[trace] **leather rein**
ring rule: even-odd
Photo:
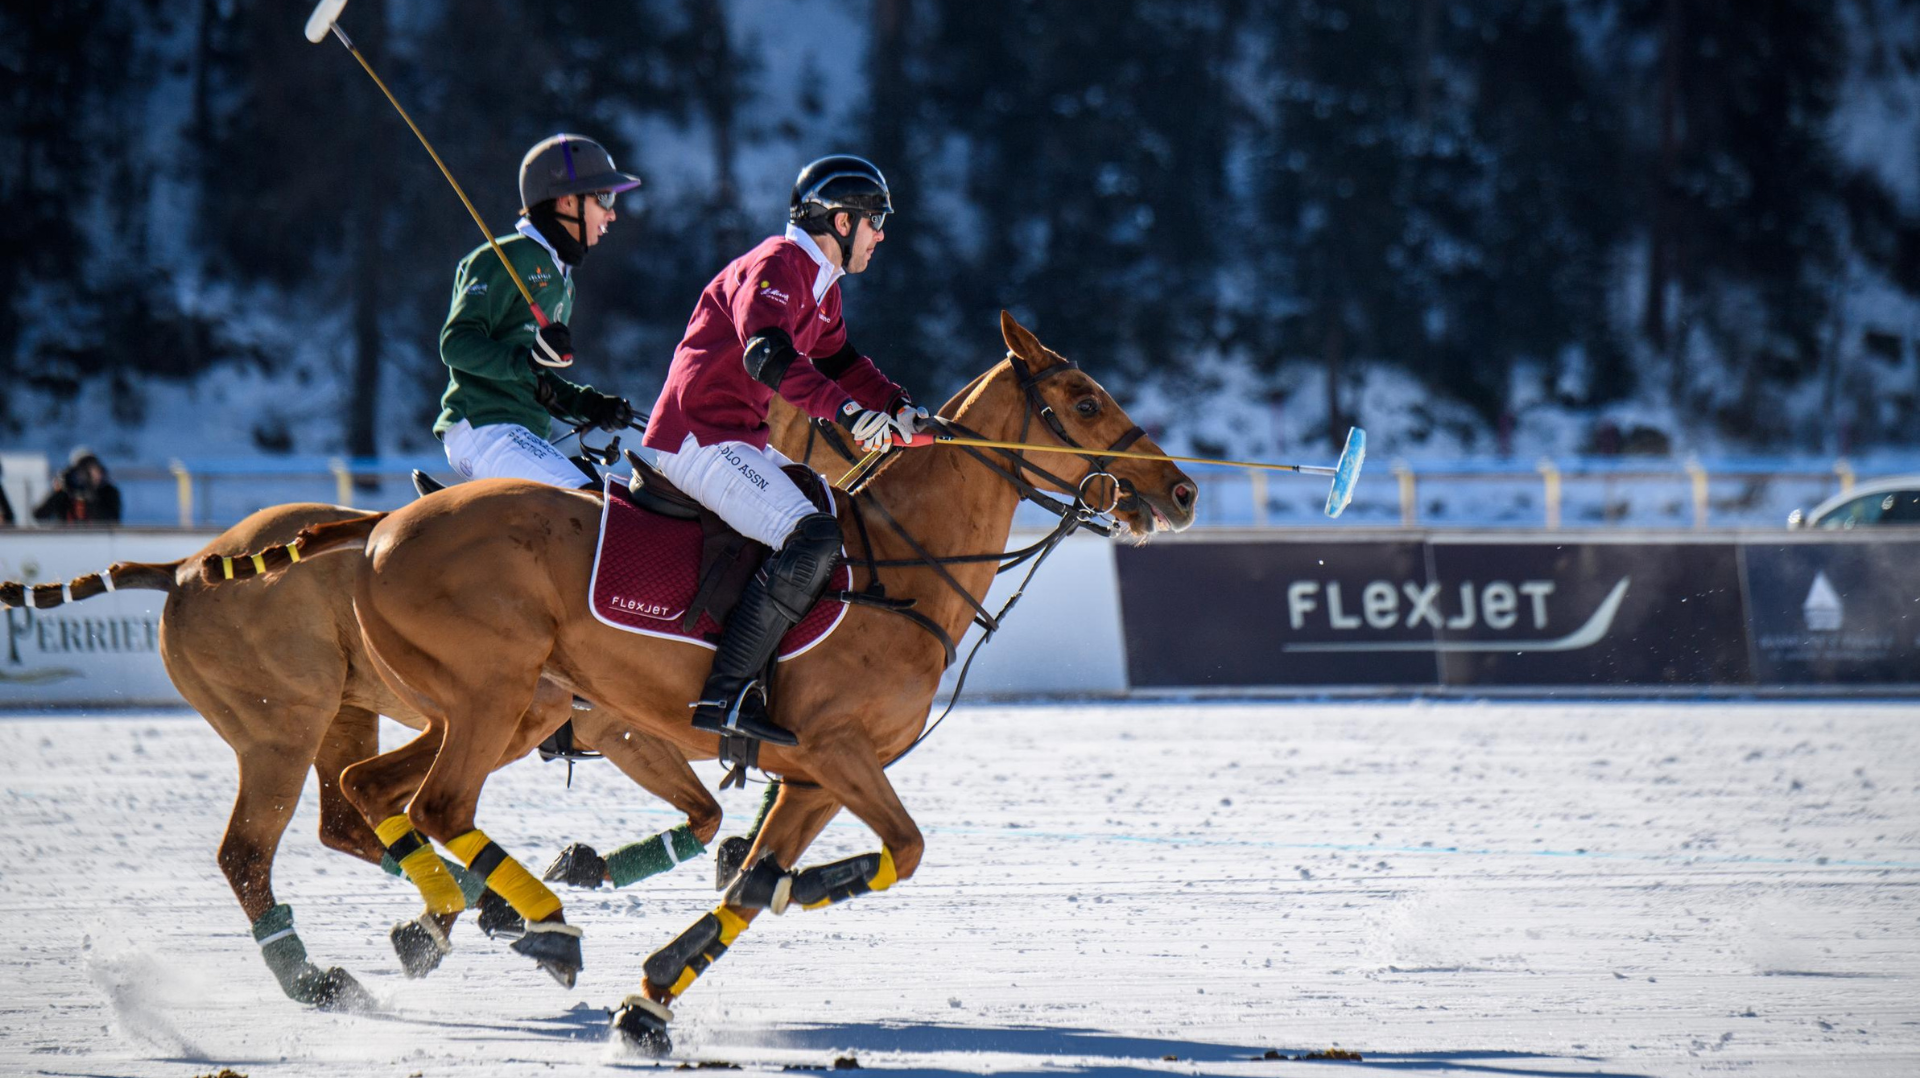
[[[860,536],[868,583],[864,589],[830,592],[824,597],[854,605],[870,606],[897,614],[931,634],[942,645],[949,668],[958,656],[954,640],[941,625],[913,608],[917,600],[888,598],[879,571],[884,568],[927,567],[974,609],[972,622],[984,630],[967,657],[945,709],[906,749],[884,765],[889,767],[912,752],[940,725],[955,706],[977,652],[999,629],[1040,566],[1064,540],[1081,527],[1110,538],[1114,527],[1097,519],[1139,504],[1133,484],[1110,473],[1113,457],[1087,453],[1093,466],[1077,484],[1034,464],[1019,450],[996,449],[989,451],[963,445],[957,447],[1013,486],[1021,498],[1056,516],[1060,522],[1040,540],[1023,548],[978,554],[936,555],[928,551],[867,489],[878,467],[849,492],[848,504]],[[1054,375],[1078,368],[1069,360],[1034,373],[1016,353],[1007,354],[1027,404],[1018,441],[1026,441],[1036,417],[1068,448],[1085,449],[1070,436],[1057,414],[1040,396],[1039,383]],[[997,613],[992,613],[956,580],[947,565],[997,562],[996,576],[1031,562],[1028,572]],[[916,554],[914,558],[875,559],[865,512],[869,509]],[[816,436],[851,463],[860,458],[831,423],[810,421],[806,457]],[[1112,498],[1098,509],[1086,501],[1089,486],[1102,477],[1112,484]],[[929,422],[956,436],[979,438],[979,434],[959,423],[934,416]],[[1137,424],[1119,436],[1107,451],[1125,450],[1146,435]],[[1071,503],[1051,496],[1025,476],[1029,473],[1061,490],[1074,490]],[[854,494],[866,493],[866,508]]]

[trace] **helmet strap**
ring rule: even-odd
[[[587,232],[587,223],[584,211],[584,206],[588,196],[584,194],[575,194],[576,206],[575,211],[571,218],[577,227],[580,251],[579,256],[572,264],[583,262],[592,245],[589,240]]]
[[[571,267],[579,265],[585,259],[588,249],[585,239],[586,229],[583,205],[573,215],[563,215],[558,212],[556,199],[546,201],[528,209],[529,218],[551,245],[562,262]],[[568,233],[562,222],[567,220],[576,222],[581,237],[576,239]]]
[[[834,210],[829,212],[826,221],[828,233],[833,237],[842,254],[841,272],[851,272],[851,260],[854,242],[862,215],[850,210]],[[844,212],[849,219],[849,233],[843,237],[834,226],[834,218]]]

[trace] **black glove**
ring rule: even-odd
[[[551,322],[539,329],[529,357],[531,362],[541,367],[562,368],[572,365],[573,345],[569,328],[565,323]]]
[[[631,426],[636,415],[626,399],[597,393],[594,397],[584,400],[580,412],[581,416],[604,431],[613,431],[625,429]]]

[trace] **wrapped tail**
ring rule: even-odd
[[[259,576],[316,556],[363,545],[370,533],[388,514],[384,512],[374,512],[345,520],[314,525],[302,529],[291,542],[267,547],[258,552],[234,556],[210,554],[201,558],[200,575],[203,582],[213,584]]]
[[[173,591],[176,585],[176,574],[184,559],[166,563],[117,563],[101,572],[79,576],[66,582],[32,585],[14,581],[0,582],[0,609],[14,608],[49,609],[121,589]]]

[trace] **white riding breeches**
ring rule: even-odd
[[[730,441],[702,446],[689,434],[676,453],[659,452],[656,467],[679,489],[714,512],[737,531],[778,551],[801,519],[819,510],[779,468],[791,461],[772,447],[762,450],[744,442]]]
[[[561,452],[531,430],[517,424],[503,423],[473,427],[465,419],[445,431],[444,446],[449,463],[465,478],[518,478],[568,488],[593,485],[588,477]]]

